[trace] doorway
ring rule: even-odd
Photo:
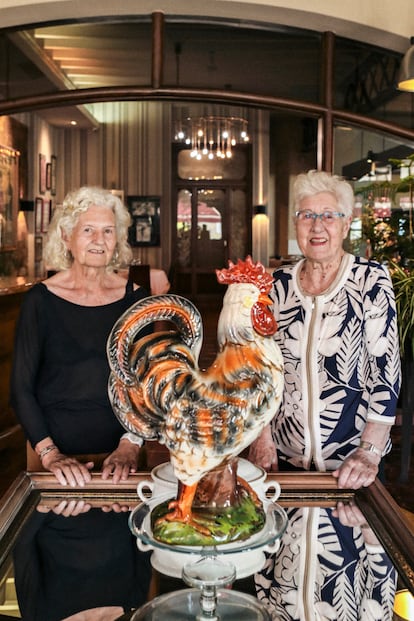
[[[223,295],[226,290],[217,282],[215,270],[228,266],[228,260],[236,261],[251,252],[251,220],[252,216],[250,148],[244,146],[234,150],[231,160],[196,160],[192,158],[188,149],[177,149],[174,158],[176,175],[173,196],[175,196],[175,241],[174,288],[176,292],[197,301]]]

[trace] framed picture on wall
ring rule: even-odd
[[[43,200],[41,197],[37,197],[35,201],[35,233],[41,233],[42,231],[43,206]]]
[[[50,191],[52,196],[56,196],[56,187],[57,165],[57,158],[55,155],[51,155],[50,170]]]
[[[39,193],[43,194],[45,193],[47,188],[46,185],[46,156],[43,154],[39,154]]]
[[[51,164],[50,162],[46,164],[46,190],[50,190],[51,188]]]
[[[127,204],[132,220],[132,224],[129,230],[129,242],[131,246],[160,246],[160,197],[154,196],[127,196]]]
[[[0,145],[0,247],[12,249],[15,247],[17,240],[17,221],[19,205],[19,161],[20,155],[19,151],[6,146]]]
[[[39,264],[42,260],[43,246],[43,240],[42,236],[37,236],[36,234],[35,239],[35,246],[34,244],[35,252],[35,262]]]
[[[42,233],[47,233],[49,225],[51,213],[52,201],[47,199],[43,199],[42,220]]]

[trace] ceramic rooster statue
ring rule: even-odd
[[[111,368],[109,394],[114,411],[126,429],[147,440],[157,440],[169,449],[172,467],[180,485],[177,499],[170,502],[166,520],[193,523],[192,506],[198,484],[203,477],[223,463],[229,462],[252,442],[276,413],[281,400],[283,381],[283,365],[280,351],[273,338],[277,325],[269,307],[271,300],[268,296],[273,280],[261,264],[247,257],[246,261],[230,262],[228,269],[216,270],[218,282],[228,285],[218,323],[218,352],[214,362],[206,371],[198,368],[198,357],[202,343],[202,321],[199,312],[187,299],[171,294],[150,297],[138,302],[117,321],[108,340],[107,352]],[[146,325],[159,320],[173,322],[176,331],[155,332],[134,342],[137,333]]]

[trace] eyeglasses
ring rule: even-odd
[[[295,214],[297,220],[302,223],[307,223],[309,224],[315,222],[318,217],[321,221],[325,224],[332,224],[340,219],[345,217],[345,214],[340,212],[326,211],[319,214],[313,212],[309,210],[303,210],[301,211],[296,211]]]

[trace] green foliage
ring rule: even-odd
[[[369,240],[367,255],[380,262],[388,264],[395,292],[401,356],[410,348],[414,357],[414,212],[413,208],[414,198],[414,176],[410,174],[394,183],[386,182],[371,184],[359,190],[363,202],[361,218],[362,226],[362,235],[365,240]],[[398,193],[407,193],[410,205],[408,210],[392,208],[390,217],[377,218],[374,207],[375,201],[384,197],[395,204]],[[414,162],[414,153],[401,160],[389,159],[393,167],[402,167]]]
[[[245,496],[239,503],[225,509],[216,510],[206,509],[193,509],[194,525],[176,521],[169,521],[164,518],[168,511],[169,500],[154,508],[151,515],[151,524],[154,538],[170,545],[195,546],[215,546],[247,539],[263,528],[265,521],[265,515],[263,509],[255,504],[250,496]],[[209,530],[210,536],[204,533],[205,528]],[[197,530],[197,524],[201,526],[201,530]]]
[[[396,303],[401,354],[403,355],[409,346],[414,358],[414,270],[402,267],[395,263],[390,263],[390,271],[394,288]]]
[[[407,263],[414,259],[413,214],[412,210],[404,211],[400,209],[392,209],[390,216],[382,218],[377,216],[374,207],[376,195],[383,193],[385,188],[385,194],[391,201],[395,199],[395,193],[396,183],[392,189],[387,181],[385,184],[376,184],[375,188],[368,186],[360,190],[363,200],[361,216],[362,236],[369,246],[369,256],[382,263],[391,261]]]

